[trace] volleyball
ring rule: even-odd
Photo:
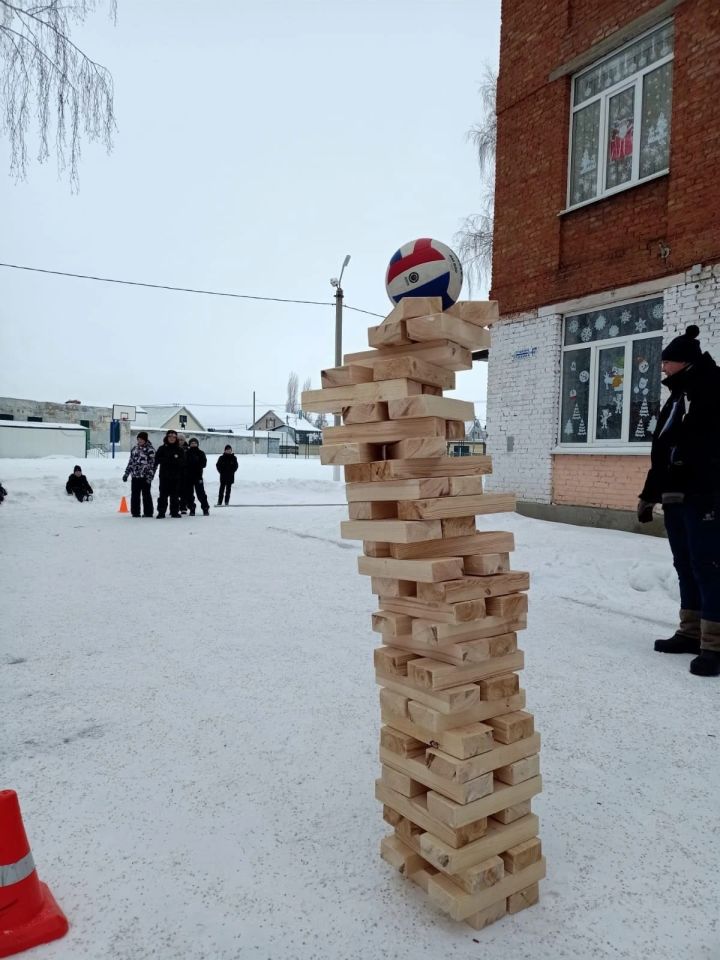
[[[407,243],[400,247],[390,259],[386,276],[386,290],[391,301],[396,304],[405,297],[441,297],[443,310],[451,307],[458,299],[462,288],[463,274],[460,260],[449,247],[441,242],[430,238],[422,238]]]

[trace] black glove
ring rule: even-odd
[[[127,475],[123,475],[123,482],[127,482],[128,477]]]
[[[654,503],[646,501],[640,498],[638,502],[637,511],[637,518],[640,523],[647,523],[653,521],[653,515]]]

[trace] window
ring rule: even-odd
[[[42,422],[43,418],[39,416],[28,416],[27,419],[28,422]]]
[[[10,421],[14,420],[14,414],[0,413],[0,420]]]
[[[565,317],[564,322],[561,385],[561,416],[559,441],[560,445],[613,446],[651,442],[660,409],[663,300],[657,297]]]
[[[673,46],[673,23],[669,22],[621,48],[573,78],[567,207],[571,208],[629,187],[645,179],[669,171],[669,159]]]

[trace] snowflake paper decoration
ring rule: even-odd
[[[663,315],[663,308],[661,304],[656,304],[652,309],[653,318],[657,319],[661,319]]]
[[[608,332],[608,337],[616,337],[619,333],[618,325],[614,324],[609,327]]]
[[[601,315],[596,318],[595,323],[595,329],[599,331],[603,330],[605,327],[607,322],[605,316]]]
[[[574,318],[569,321],[568,328],[572,334],[576,334],[578,330],[579,324],[577,318]]]
[[[647,325],[644,319],[641,318],[636,321],[635,326],[635,331],[640,333],[645,331]]]
[[[625,324],[629,322],[631,318],[631,313],[629,310],[625,310],[621,313],[620,320],[621,318],[621,323]]]
[[[583,328],[580,334],[581,339],[583,342],[587,342],[591,339],[592,335],[592,330],[589,326],[584,328]]]

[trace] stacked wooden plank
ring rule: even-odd
[[[369,577],[379,607],[371,622],[383,641],[374,654],[382,717],[380,752],[381,772],[375,792],[393,832],[382,841],[380,856],[422,887],[441,910],[477,929],[536,902],[545,866],[531,801],[540,791],[539,739],[518,678],[525,661],[516,636],[526,625],[528,573],[511,570],[512,533],[477,531],[476,516],[515,509],[513,495],[483,493],[483,477],[492,471],[489,456],[448,457],[447,442],[464,436],[465,422],[474,418],[473,404],[442,396],[444,390],[455,388],[455,372],[472,367],[471,350],[489,346],[487,326],[498,316],[495,303],[461,303],[442,313],[439,300],[428,298],[403,299],[382,324],[369,330],[370,351],[346,355],[344,366],[322,371],[322,389],[302,393],[303,412],[342,413],[343,425],[324,429],[321,462],[344,465],[350,519],[341,524],[342,537],[364,541],[358,572]]]

